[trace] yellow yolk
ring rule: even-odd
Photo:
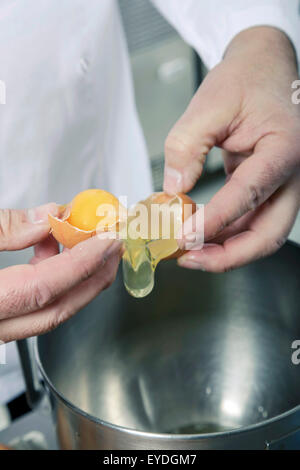
[[[102,225],[104,230],[113,224],[117,220],[119,207],[119,202],[117,198],[111,194],[103,190],[97,189],[89,189],[78,194],[71,202],[71,211],[67,221],[72,225],[82,230],[87,231],[96,230],[98,224]]]

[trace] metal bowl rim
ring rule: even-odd
[[[226,431],[202,434],[181,434],[159,433],[138,430],[114,424],[96,417],[86,412],[75,405],[70,401],[60,392],[56,388],[52,383],[45,371],[39,354],[38,343],[39,337],[34,337],[34,349],[35,355],[40,372],[53,393],[57,397],[73,412],[82,416],[86,419],[93,422],[98,425],[112,429],[112,430],[145,438],[150,439],[181,440],[185,441],[194,440],[203,440],[213,438],[221,438],[235,436],[239,434],[258,430],[269,425],[271,425],[298,412],[300,413],[300,404],[289,410],[274,417],[258,423]],[[286,243],[300,249],[300,245],[297,243],[290,240]]]

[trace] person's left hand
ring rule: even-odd
[[[29,264],[12,266],[0,270],[0,341],[6,343],[16,340],[43,334],[55,328],[85,306],[102,291],[111,285],[115,278],[123,250],[120,241],[101,237],[96,235],[61,253],[57,242],[49,233],[50,228],[48,220],[48,214],[58,215],[58,205],[51,203],[46,205],[28,210],[18,210],[0,209],[0,251],[20,250],[34,245],[35,254]]]
[[[224,150],[224,165],[228,180],[204,208],[204,247],[197,250],[197,233],[186,234],[179,244],[180,248],[191,249],[178,260],[181,266],[215,272],[222,272],[235,268],[272,253],[281,247],[291,230],[300,206],[300,107],[292,103],[292,82],[297,79],[297,65],[293,47],[285,34],[272,27],[257,27],[242,32],[233,39],[222,62],[209,73],[184,114],[171,131],[166,141],[164,190],[169,193],[186,192],[191,190],[201,174],[205,156],[213,146],[218,146]],[[198,214],[193,215],[194,227]]]

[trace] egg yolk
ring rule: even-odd
[[[108,227],[116,223],[119,207],[119,202],[116,197],[106,191],[98,189],[89,189],[78,194],[71,202],[71,211],[67,221],[72,225],[82,230],[87,231],[96,230],[98,224],[102,225],[102,229],[108,229]]]

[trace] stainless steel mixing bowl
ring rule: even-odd
[[[300,427],[300,366],[292,363],[292,343],[300,337],[300,248],[288,243],[274,256],[238,270],[219,275],[179,269],[174,262],[162,262],[157,270],[155,290],[146,299],[133,299],[126,293],[119,276],[114,285],[75,317],[54,331],[38,339],[38,351],[40,366],[51,400],[61,446],[65,448],[102,449],[152,449],[263,448],[269,445],[282,446]]]

